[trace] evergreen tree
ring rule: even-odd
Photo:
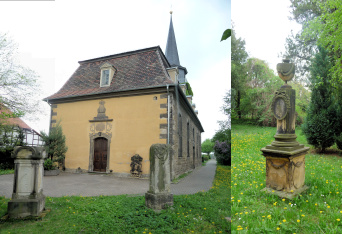
[[[46,151],[48,155],[48,159],[49,158],[54,162],[56,162],[64,168],[64,164],[65,154],[67,152],[68,148],[65,143],[66,139],[65,135],[63,134],[62,127],[59,121],[56,126],[52,128],[49,134],[47,134],[43,132],[41,132],[42,138],[45,143]]]
[[[306,119],[302,127],[302,129],[307,139],[308,143],[323,152],[329,147],[333,145],[335,140],[335,135],[338,134],[339,128],[337,108],[333,93],[333,87],[331,84],[331,76],[329,72],[332,65],[330,57],[328,56],[328,52],[323,48],[319,46],[318,51],[312,62],[310,81],[312,90],[311,98]]]

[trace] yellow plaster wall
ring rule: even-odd
[[[160,118],[160,114],[166,114],[166,108],[160,108],[160,104],[167,104],[167,98],[160,99],[160,94],[156,94],[148,95],[102,99],[105,102],[106,116],[114,121],[108,122],[113,126],[109,132],[112,134],[110,150],[110,169],[117,173],[130,173],[130,169],[131,157],[135,154],[139,154],[143,159],[142,166],[143,174],[149,174],[149,149],[152,144],[159,143],[165,144],[167,139],[160,139],[160,124],[168,123],[166,118]],[[90,139],[89,134],[91,133],[89,120],[93,120],[97,115],[100,100],[91,100],[87,101],[82,101],[59,104],[52,110],[58,114],[51,119],[60,120],[66,139],[68,150],[66,154],[65,165],[67,169],[75,169],[79,168],[88,170],[89,165],[90,143]]]

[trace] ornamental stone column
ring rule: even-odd
[[[295,90],[286,83],[293,78],[295,73],[295,65],[285,58],[282,63],[277,64],[277,69],[279,77],[286,82],[275,93],[272,103],[272,111],[277,121],[277,131],[274,137],[275,139],[271,144],[261,149],[263,155],[266,159],[266,186],[263,190],[277,195],[281,197],[285,197],[291,199],[298,194],[306,190],[308,187],[304,185],[305,179],[305,155],[308,151],[310,147],[306,147],[302,144],[300,144],[296,141],[295,126]]]
[[[157,211],[173,205],[173,196],[170,192],[170,183],[171,185],[170,176],[170,168],[169,149],[169,145],[163,144],[153,144],[150,148],[150,154],[149,158],[150,162],[150,176],[149,191],[145,195],[145,203],[147,207]]]
[[[45,207],[45,197],[43,194],[43,175],[44,171],[43,166],[44,160],[47,156],[45,151],[43,147],[16,146],[11,156],[15,159],[15,170],[13,191],[12,198],[8,203],[8,214],[9,218],[23,218],[29,216],[39,216]]]

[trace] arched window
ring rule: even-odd
[[[190,142],[190,125],[188,120],[187,125],[187,157],[190,157],[190,144],[189,146]]]
[[[178,119],[178,137],[179,141],[178,152],[178,157],[182,157],[182,118],[181,114],[179,114]]]
[[[196,156],[195,151],[195,131],[193,127],[193,138],[192,136],[193,140],[193,160],[195,160],[195,154]]]

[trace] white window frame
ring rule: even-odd
[[[113,78],[116,71],[115,67],[112,65],[108,63],[103,64],[100,68],[101,68],[100,87],[109,87],[112,81],[112,77]],[[110,72],[108,72],[109,74],[108,79],[108,83],[104,84],[104,78],[105,80],[104,73],[104,72],[108,70]]]
[[[108,69],[105,69],[101,70],[101,87],[108,86],[111,84],[109,82],[110,78],[109,80],[110,70]],[[104,76],[106,71],[108,71],[108,80],[106,83],[106,77]]]

